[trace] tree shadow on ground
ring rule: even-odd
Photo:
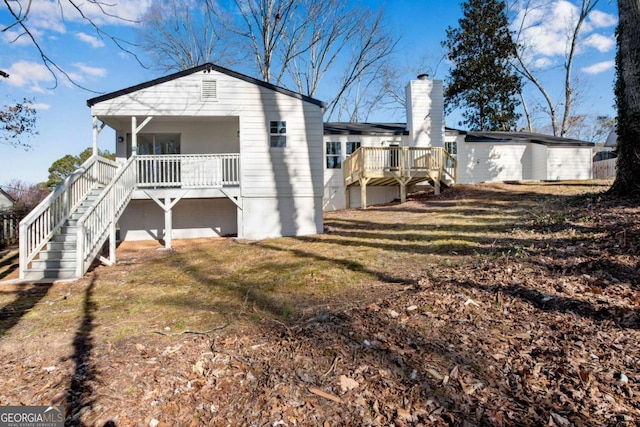
[[[9,293],[15,293],[15,299],[9,303],[0,308],[0,337],[5,335],[14,327],[19,323],[21,319],[43,299],[48,293],[51,287],[51,284],[34,285],[29,284],[25,285],[16,285],[18,289]]]
[[[96,379],[96,368],[94,363],[91,359],[94,346],[94,340],[93,335],[95,314],[97,310],[96,303],[92,300],[96,281],[99,280],[95,271],[91,275],[90,283],[85,291],[82,308],[83,312],[81,322],[73,340],[73,354],[71,358],[74,364],[74,371],[66,394],[67,398],[66,409],[66,420],[65,425],[77,427],[84,426],[80,419],[84,408],[91,408],[95,402],[96,398],[92,384]]]

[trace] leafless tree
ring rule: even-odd
[[[17,36],[10,42],[14,42],[26,36],[37,51],[41,61],[47,68],[53,77],[55,88],[58,83],[58,73],[75,86],[90,90],[83,86],[61,67],[57,61],[46,52],[36,32],[30,27],[28,18],[32,9],[33,0],[3,0],[5,8],[12,20],[10,24],[2,28],[0,32],[5,33],[11,30],[17,29]],[[57,0],[61,18],[65,19],[65,11],[77,14],[84,23],[92,27],[99,38],[109,40],[123,51],[128,53],[137,59],[137,57],[130,48],[132,47],[131,43],[102,29],[95,19],[85,12],[87,6],[96,8],[106,17],[132,23],[136,22],[114,14],[110,10],[114,5],[107,3],[102,0]]]
[[[175,16],[157,11],[168,6],[156,5],[150,12],[150,24],[143,27],[145,44],[154,56],[169,58],[166,69],[183,69],[196,65],[195,60],[229,63],[238,60],[238,52],[246,52],[259,77],[266,82],[292,89],[309,96],[318,96],[319,91],[330,100],[327,112],[329,117],[337,113],[340,105],[358,100],[360,112],[371,96],[377,96],[378,87],[367,80],[379,78],[385,60],[391,55],[397,41],[385,29],[382,11],[374,11],[354,1],[334,0],[233,0],[225,10],[219,2],[205,0],[199,10],[180,6],[180,2],[172,0],[177,9]],[[205,25],[210,27],[210,36],[204,37],[192,23],[199,21],[196,12],[205,15]],[[330,88],[326,83],[330,78],[333,84]],[[364,90],[377,92],[365,94]]]
[[[539,13],[542,8],[546,8],[551,3],[538,0],[510,0],[509,7],[516,27],[514,37],[517,47],[516,61],[514,65],[521,75],[536,88],[544,100],[545,108],[550,120],[553,134],[557,136],[564,136],[570,131],[572,114],[578,95],[578,85],[573,73],[573,65],[580,41],[581,31],[587,18],[597,5],[600,0],[580,0],[577,15],[566,24],[566,45],[562,64],[564,88],[561,101],[554,99],[547,88],[543,83],[533,62],[532,47],[534,40],[525,38],[529,17]],[[533,130],[533,119],[529,110],[525,109],[525,115],[527,119],[527,127]],[[548,15],[544,19],[559,19],[554,16]]]
[[[187,69],[208,62],[212,62],[225,66],[233,65],[239,58],[229,37],[225,36],[226,27],[220,23],[225,17],[221,15],[221,11],[200,1],[194,0],[167,0],[160,2],[155,2],[150,8],[142,19],[143,29],[140,33],[142,51],[147,52],[153,63],[153,67],[164,72],[174,70]]]
[[[285,75],[290,64],[304,48],[300,46],[306,29],[315,17],[305,13],[304,6],[305,2],[298,0],[234,0],[237,9],[240,13],[241,22],[231,27],[236,34],[247,41],[253,55],[255,63],[262,79],[267,82],[282,86],[282,80]]]

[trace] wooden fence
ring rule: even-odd
[[[0,211],[0,248],[1,248],[18,243],[18,231],[20,219],[18,215],[10,211]]]
[[[599,161],[593,163],[593,179],[601,179],[612,178],[616,176],[616,165],[617,159],[613,158]]]

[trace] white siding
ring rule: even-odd
[[[341,143],[342,162],[346,159],[346,142],[360,142],[362,147],[387,147],[394,144],[401,145],[406,145],[407,136],[401,135],[388,135],[384,136],[370,135],[325,135],[323,145],[324,188],[323,209],[327,211],[337,210],[346,208],[346,204],[344,182],[344,174],[342,168],[326,168],[326,143],[330,141]],[[386,190],[383,192],[373,189],[376,187],[369,186],[367,191],[368,197],[368,204],[376,204],[389,202],[399,197],[399,190],[391,191]],[[357,189],[357,203],[353,197],[351,200],[352,207],[360,207],[360,187],[353,187]],[[369,199],[369,194],[371,194],[372,200]]]
[[[322,108],[317,105],[265,87],[215,71],[208,73],[198,72],[98,103],[92,107],[92,114],[99,117],[106,116],[112,123],[130,123],[129,116],[136,115],[140,124],[146,117],[153,116],[152,121],[141,132],[177,131],[182,134],[183,153],[241,152],[241,193],[245,206],[258,206],[266,200],[287,200],[281,203],[267,203],[260,211],[261,216],[275,218],[314,218],[313,229],[321,231],[322,227],[315,227],[318,212],[322,212],[323,177],[324,165]],[[262,230],[252,213],[244,211],[244,218],[251,222],[244,225],[245,237],[261,238],[280,233],[289,235],[289,229],[309,230],[305,219],[301,224],[272,224]],[[287,121],[286,148],[269,148],[269,121]],[[203,79],[216,81],[216,100],[201,100],[201,83]],[[129,124],[125,124],[121,132],[128,131]],[[304,201],[289,200],[301,197]],[[279,209],[269,213],[267,209]],[[281,209],[295,209],[290,212]]]
[[[13,202],[3,194],[1,192],[0,194],[0,210],[7,209],[11,208],[13,206]]]
[[[572,180],[576,179],[581,180],[592,178],[592,151],[591,147],[548,147],[548,170],[547,179],[552,180]]]
[[[439,80],[411,80],[406,88],[406,99],[407,127],[410,133],[409,140],[409,146],[423,146],[444,147],[444,142],[445,125],[444,110],[443,83]]]
[[[322,202],[321,197],[314,197],[245,198],[243,202],[242,218],[243,228],[242,236],[247,239],[260,239],[273,237],[306,235],[322,233]]]
[[[532,176],[527,179],[538,180],[547,180],[547,160],[548,150],[546,146],[539,144],[531,143],[532,155]]]
[[[475,183],[489,181],[503,181],[529,179],[524,177],[524,173],[531,174],[531,150],[527,149],[530,144],[523,143],[519,144],[501,144],[480,142],[476,143],[463,142],[458,144],[458,161],[457,178],[459,183]]]
[[[236,205],[227,199],[183,199],[174,206],[172,214],[173,220],[173,238],[218,237],[237,234]],[[120,240],[158,240],[164,238],[164,210],[152,200],[132,200],[119,220],[120,234]]]

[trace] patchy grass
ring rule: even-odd
[[[0,376],[8,390],[0,404],[66,404],[71,425],[149,425],[153,418],[170,425],[269,424],[280,422],[302,425],[381,425],[444,424],[511,425],[517,420],[529,425],[571,422],[577,425],[622,424],[638,415],[639,351],[633,345],[640,337],[637,251],[640,231],[637,202],[620,203],[603,198],[608,182],[524,183],[459,186],[438,196],[422,195],[404,203],[327,213],[324,234],[253,242],[230,239],[175,240],[173,251],[163,251],[156,242],[123,243],[118,250],[118,266],[98,268],[76,283],[48,285],[0,285],[0,350],[6,358]],[[343,406],[320,399],[308,389],[312,386],[343,398]]]

